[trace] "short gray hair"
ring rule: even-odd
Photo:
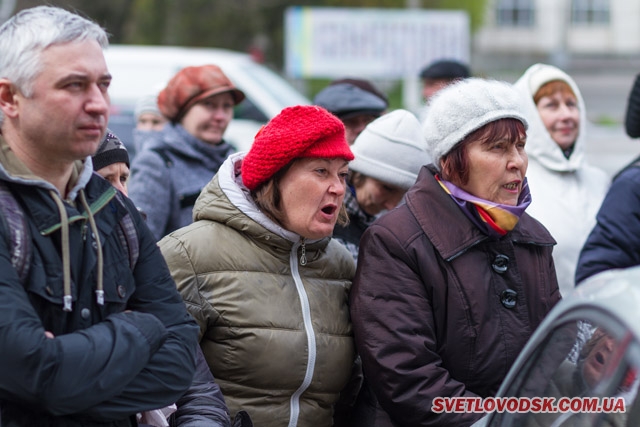
[[[78,15],[57,7],[42,6],[23,10],[4,23],[0,28],[0,78],[9,79],[26,98],[32,95],[33,83],[41,69],[40,54],[49,46],[77,41],[94,40],[104,49],[108,46],[108,36],[104,29],[97,24]],[[4,117],[0,116],[0,123]]]

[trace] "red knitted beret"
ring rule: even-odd
[[[179,121],[191,106],[202,100],[211,96],[225,92],[230,92],[236,105],[246,98],[244,93],[235,87],[218,66],[214,65],[184,67],[169,81],[167,85],[158,95],[158,106],[161,113],[173,122]]]
[[[242,179],[245,186],[250,190],[254,190],[261,184],[267,181],[278,171],[295,158],[343,158],[350,162],[354,157],[346,140],[344,126],[338,118],[321,107],[309,105],[302,105],[285,108],[258,132],[250,150],[245,157],[242,163]]]

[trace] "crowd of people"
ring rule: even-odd
[[[239,153],[223,139],[236,107],[246,96],[216,64],[185,67],[156,93],[139,100],[135,110],[137,124],[131,154],[108,128],[110,75],[102,53],[108,44],[106,30],[88,19],[56,7],[42,6],[21,11],[0,27],[0,346],[0,426],[322,426],[469,426],[483,414],[432,412],[430,402],[437,397],[493,397],[522,348],[555,304],[585,278],[605,270],[640,265],[640,249],[628,230],[638,228],[640,161],[635,160],[613,180],[585,160],[586,108],[579,87],[565,71],[547,64],[531,65],[514,84],[473,76],[467,64],[445,58],[422,69],[424,108],[417,112],[389,108],[388,98],[369,81],[351,77],[333,81],[314,97],[312,104],[287,107],[261,127],[248,151]],[[629,136],[639,136],[640,78],[629,97],[626,125]]]

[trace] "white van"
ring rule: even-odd
[[[225,140],[233,145],[239,150],[248,150],[257,131],[261,126],[287,106],[305,104],[310,104],[309,100],[290,85],[286,80],[266,67],[253,61],[250,55],[222,49],[206,48],[193,48],[161,46],[110,45],[104,52],[108,68],[113,78],[109,91],[112,106],[109,127],[132,150],[132,132],[134,125],[133,111],[136,101],[143,96],[159,92],[176,73],[184,67],[211,64],[218,65],[235,85],[245,93],[246,99],[234,109],[235,115],[224,136]]]

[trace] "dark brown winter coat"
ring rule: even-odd
[[[361,242],[358,267],[351,295],[351,312],[358,352],[362,358],[365,376],[382,406],[398,426],[471,425],[481,414],[436,414],[430,411],[432,400],[438,396],[493,396],[526,341],[548,312],[560,299],[552,256],[553,238],[541,224],[525,213],[512,231],[500,239],[491,239],[473,224],[433,177],[435,170],[423,167],[416,184],[407,194],[406,203],[383,217],[367,229]]]

